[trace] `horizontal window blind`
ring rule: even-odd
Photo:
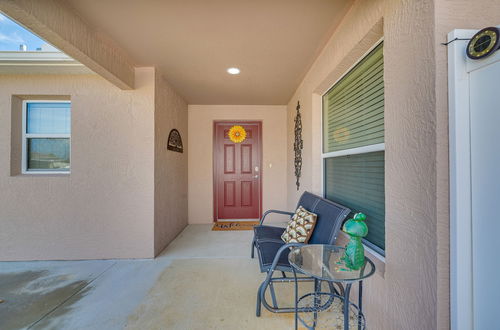
[[[323,152],[325,153],[355,148],[384,142],[384,95],[383,72],[383,49],[381,43],[337,83],[323,96],[323,124]]]
[[[29,102],[27,105],[26,133],[31,134],[70,134],[71,128],[71,124],[70,120],[71,114],[71,104],[68,102],[49,103],[45,102]]]
[[[363,243],[385,256],[385,182],[384,173],[385,169],[384,134],[384,82],[383,43],[376,47],[328,91],[323,97],[323,124],[324,190],[326,198],[349,207],[354,213],[359,212],[366,214],[369,232]],[[378,145],[365,153],[360,153],[360,149],[355,149],[372,145]]]
[[[364,238],[371,244],[367,244],[378,252],[384,255],[385,243],[385,210],[384,173],[384,151],[346,156],[327,158],[325,160],[325,197],[348,207],[354,212],[363,212],[367,217],[367,223],[369,230],[368,236]]]

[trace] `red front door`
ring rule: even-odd
[[[214,220],[223,219],[260,219],[261,210],[261,122],[215,122],[214,129]],[[239,143],[231,141],[228,134],[230,129],[236,125],[242,126],[247,134],[245,140]]]

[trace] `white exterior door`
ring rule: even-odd
[[[500,239],[500,51],[487,58],[479,60],[471,60],[465,56],[465,47],[468,41],[455,41],[456,45],[452,46],[450,53],[454,66],[454,72],[450,69],[450,133],[451,227],[452,329],[498,329],[500,308]],[[462,31],[454,31],[469,39],[475,31]]]

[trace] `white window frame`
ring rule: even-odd
[[[332,84],[327,88],[325,92],[321,94],[321,177],[322,183],[321,188],[323,197],[325,197],[325,176],[324,167],[325,159],[351,155],[362,154],[381,151],[385,151],[385,143],[382,143],[359,147],[347,149],[339,151],[330,152],[324,153],[324,114],[323,112],[324,108],[323,99],[325,94],[329,91],[369,54],[385,40],[381,38],[351,66]],[[364,248],[375,257],[385,263],[385,256],[363,243]]]
[[[32,100],[23,100],[22,105],[22,161],[21,170],[22,174],[38,175],[39,174],[70,174],[71,170],[71,133],[67,134],[33,134],[27,133],[27,105],[30,103],[69,103],[71,108],[71,100]],[[28,159],[27,150],[27,140],[30,138],[68,138],[69,142],[70,166],[70,170],[29,170],[27,166]],[[71,117],[71,109],[70,111],[70,119]]]

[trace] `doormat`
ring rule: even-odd
[[[259,224],[259,221],[228,221],[226,222],[216,222],[213,226],[212,230],[215,231],[225,231],[244,230],[253,230],[253,227]]]

